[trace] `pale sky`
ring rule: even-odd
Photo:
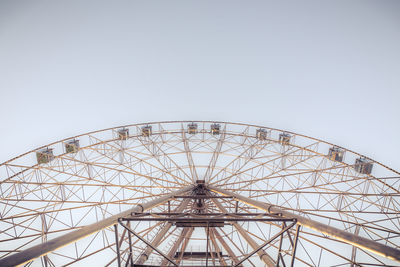
[[[217,120],[250,123],[297,132],[331,142],[366,155],[400,171],[399,149],[400,76],[400,1],[151,1],[10,1],[0,0],[0,112],[1,116],[0,163],[24,152],[60,139],[94,130],[132,123],[169,120]]]

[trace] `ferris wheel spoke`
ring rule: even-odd
[[[88,254],[79,256],[75,258],[67,257],[63,254],[55,252],[50,253],[53,255],[56,255],[60,257],[66,258],[68,260],[72,260],[62,265],[65,266],[69,266],[73,264],[75,264],[89,257],[94,256],[97,254],[101,254],[104,251],[108,249],[111,249],[114,245],[115,247],[115,243],[114,243],[103,247],[93,252],[89,253]]]
[[[52,205],[53,200],[48,200],[43,203],[47,203],[45,206],[38,208],[34,210],[25,208],[25,205],[19,205],[19,207],[23,210],[29,211],[33,211],[34,212],[29,214],[25,213],[16,214],[13,216],[9,218],[11,219],[24,217],[32,215],[44,214],[57,213],[56,217],[59,211],[65,211],[77,209],[81,209],[85,207],[89,207],[105,205],[116,204],[120,205],[121,204],[121,200],[119,199],[115,201],[114,202],[111,198],[106,200],[102,200],[102,202],[97,202],[99,201],[93,202],[91,202],[96,204],[89,205],[87,206],[83,205],[80,207],[76,207],[64,208],[58,208],[59,205],[62,205],[69,202],[67,201],[63,201],[55,200],[53,204]],[[143,197],[138,197],[130,199],[126,199],[124,203],[128,204],[127,201],[134,200],[141,200],[145,198],[145,197],[141,196]],[[148,195],[148,198],[153,197],[155,196],[153,195]],[[24,202],[28,203],[32,201],[31,200],[27,200]],[[53,210],[47,210],[52,207]],[[85,202],[80,202],[83,203],[87,203],[87,201]],[[11,205],[8,202],[7,205]],[[72,222],[72,217],[71,220]]]
[[[204,178],[205,181],[209,181],[215,168],[216,163],[221,152],[222,147],[226,136],[226,125],[224,125],[224,127],[222,131],[221,130],[220,138],[218,139],[216,147],[212,154],[212,156],[205,173]]]
[[[283,171],[284,171],[290,167],[292,167],[300,163],[313,157],[316,157],[313,155],[311,156],[308,157],[310,158],[302,159],[301,161],[293,163],[293,164],[281,169],[275,170],[270,170],[273,171],[269,174],[261,178],[253,179],[246,181],[244,181],[245,185],[241,185],[237,190],[247,187],[259,181],[271,179],[269,178],[274,176],[272,175],[275,175]],[[229,185],[229,183],[226,183],[226,185]],[[282,176],[277,176],[280,177]],[[253,167],[252,169],[254,169]]]
[[[230,162],[219,170],[214,176],[210,178],[209,182],[210,182],[217,177],[218,177],[219,174],[225,171],[230,166],[234,164],[242,158],[242,156],[249,152],[251,150],[255,148],[257,148],[256,151],[256,152],[251,153],[251,155],[250,156],[245,158],[245,162],[238,168],[236,172],[240,171],[243,168],[264,149],[269,144],[267,143],[266,143],[259,147],[258,148],[255,146],[260,145],[260,144],[257,139],[255,142],[254,142],[246,148],[243,152]],[[240,145],[244,145],[244,142],[248,139],[244,139],[246,140]]]
[[[191,179],[193,182],[199,180],[195,164],[194,163],[191,150],[189,144],[188,139],[186,136],[185,130],[182,123],[181,128],[182,126],[182,138],[186,155],[187,160],[190,170],[192,177],[192,179]]]
[[[183,185],[188,182],[186,181],[180,177],[172,173],[172,169],[168,170],[164,164],[160,161],[158,157],[155,157],[155,156],[152,151],[150,151],[146,146],[146,150],[151,154],[145,154],[148,155],[146,158],[139,158],[131,154],[129,150],[125,151],[125,154],[131,158],[136,159],[139,163],[139,161],[147,164],[153,168],[155,168],[164,173],[168,174],[174,179],[177,184]],[[161,166],[161,168],[158,167],[148,162],[148,159],[153,159],[151,158],[156,158],[158,162]],[[143,142],[139,139],[137,140],[139,140],[142,147],[143,147]],[[176,167],[182,171],[179,166],[175,164]]]
[[[135,171],[131,168],[133,167],[128,166],[123,162],[118,162],[113,159],[113,157],[108,156],[105,152],[101,152],[101,151],[106,149],[103,149],[97,150],[99,149],[95,149],[92,151],[95,151],[101,155],[101,156],[106,157],[110,160],[114,161],[114,162],[117,166],[121,166],[125,168],[122,170],[129,170],[129,172]],[[163,174],[163,170],[147,162],[146,158],[137,158],[139,157],[133,155],[128,152],[124,153],[128,155],[132,158],[135,159],[135,162],[140,164],[144,162],[147,166],[148,164],[150,168],[153,168],[158,169]],[[111,148],[111,151],[118,151],[118,148],[115,147],[110,144],[110,142],[106,142],[104,143],[100,143],[104,146],[107,146]],[[152,156],[146,154],[148,159],[152,157]],[[167,180],[163,179],[162,181],[167,182]],[[175,182],[180,185],[184,185],[183,184]],[[175,181],[168,181],[170,182],[174,182]],[[157,177],[153,177],[151,178],[155,178]],[[90,147],[93,148],[93,147],[94,146]],[[177,177],[172,177],[175,178]]]
[[[128,175],[133,175],[145,178],[149,181],[156,184],[157,185],[163,187],[161,186],[163,185],[158,182],[174,183],[176,183],[175,182],[160,178],[143,174],[138,172],[133,169],[128,167],[125,169],[118,169],[111,167],[106,166],[98,164],[100,163],[86,162],[86,163],[82,161],[75,159],[69,158],[65,158],[81,164],[89,164],[89,166],[93,166],[99,168],[105,169],[106,170],[124,173]],[[91,180],[91,177],[87,177],[88,180]]]
[[[153,155],[153,157],[157,160],[164,170],[164,171],[169,172],[169,171],[159,158],[160,156],[164,156],[163,157],[164,162],[170,166],[175,166],[190,182],[192,179],[181,166],[170,157],[162,148],[162,146],[157,145],[157,144],[150,136],[148,137],[144,137],[147,139],[143,140],[140,138],[138,138],[139,142],[147,149],[149,153]],[[152,146],[158,151],[157,155],[152,151],[151,146]],[[162,142],[163,145],[166,142]],[[183,181],[187,183],[189,181]],[[182,181],[182,178],[178,178],[181,179]]]
[[[342,216],[343,212],[343,210],[347,207],[338,208],[337,206],[333,205],[332,204],[334,200],[335,199],[326,199],[326,204],[330,205],[334,210],[338,212],[339,216]],[[310,206],[314,208],[315,211],[320,210],[325,206],[322,206],[314,207],[313,203],[308,200],[307,198],[302,198],[305,200],[309,202]],[[286,202],[280,203],[281,206],[285,206],[290,207],[290,202],[289,204],[287,199]],[[342,196],[336,189],[335,191],[335,196],[338,197],[342,197]],[[310,192],[313,194],[317,194],[324,195],[323,193],[317,192]],[[358,198],[355,198],[353,202],[355,202],[359,200]],[[351,223],[357,223],[357,219],[356,221],[352,221]],[[372,205],[374,205],[374,203],[372,202],[368,202]],[[344,214],[347,216],[349,216],[348,212]],[[300,191],[299,193],[295,193],[297,194],[302,193],[300,194],[304,193]],[[352,205],[351,204],[349,201],[348,206]],[[331,193],[327,195],[332,195],[332,192],[329,192]],[[282,191],[279,193],[284,193],[284,191]],[[330,217],[332,218],[330,219],[336,219],[334,218]],[[291,195],[294,197],[294,194]],[[279,191],[278,189],[277,193]],[[298,209],[298,207],[295,208]],[[293,210],[295,210],[294,207]],[[352,210],[350,209],[349,209],[347,210]],[[298,200],[297,203],[299,202]]]
[[[233,177],[237,176],[240,174],[246,173],[255,169],[258,168],[262,167],[267,166],[267,165],[282,159],[283,158],[297,152],[302,151],[302,148],[299,148],[293,151],[286,152],[282,154],[280,153],[276,156],[271,159],[268,160],[255,165],[255,166],[248,168],[247,169],[238,171],[231,175],[229,175],[229,176],[212,183],[209,183],[213,185],[219,183],[227,183],[225,182]]]
[[[336,166],[332,167],[329,167],[329,168],[297,172],[283,174],[279,172],[288,171],[287,168],[278,170],[276,171],[271,170],[271,173],[260,178],[253,177],[249,180],[247,181],[245,180],[241,182],[227,183],[224,184],[226,185],[231,185],[244,183],[248,183],[248,185],[258,182],[261,182],[265,180],[269,180],[279,178],[288,177],[293,178],[291,177],[296,177],[307,174],[312,174],[316,172],[321,173],[325,171],[333,170],[337,170],[342,169],[347,167],[345,166]],[[295,187],[299,190],[302,189],[313,188],[317,188],[324,185],[328,185],[332,183],[327,183],[325,184],[311,186],[299,187]],[[244,190],[246,186],[242,186],[237,189],[238,190]],[[346,181],[337,181],[334,183],[343,183],[348,182],[348,180]],[[297,164],[296,162],[293,166]]]
[[[130,186],[121,186],[104,182],[100,180],[92,179],[91,182],[95,182],[98,184],[90,184],[68,183],[62,183],[58,182],[56,183],[52,182],[48,183],[42,180],[39,182],[29,182],[23,181],[24,187],[25,185],[27,189],[30,188],[26,185],[37,185],[38,187],[32,190],[25,190],[23,194],[21,193],[14,196],[18,197],[15,200],[25,199],[27,201],[40,201],[45,202],[49,201],[47,195],[46,198],[35,196],[36,199],[32,199],[28,200],[26,199],[28,195],[37,192],[39,193],[45,190],[57,199],[53,200],[49,200],[54,202],[70,202],[65,198],[67,196],[61,197],[59,193],[53,193],[53,191],[48,189],[54,188],[58,190],[63,187],[65,192],[65,188],[69,187],[73,187],[78,188],[75,190],[83,189],[87,187],[102,187],[107,186],[107,187],[126,188],[137,192],[146,193],[142,190],[137,189],[143,187],[145,188],[149,186],[140,186],[136,187]],[[77,202],[88,202],[88,199],[78,199]],[[12,195],[8,195],[8,200],[12,200]],[[7,183],[11,183],[14,181],[7,181]],[[87,183],[90,181],[86,180],[84,181]],[[68,190],[73,193],[73,190]],[[50,177],[52,175],[47,175]]]
[[[112,157],[104,153],[99,150],[95,150],[96,152],[105,157],[109,159],[108,160],[112,161],[119,166],[121,166],[125,168],[125,169],[138,175],[138,174],[132,167],[128,166],[125,164],[117,161]],[[163,169],[159,169],[159,168],[149,163],[143,159],[137,158],[133,156],[131,156],[131,157],[136,159],[138,163],[145,163],[151,167],[151,168],[155,168],[162,172],[164,171]],[[177,177],[172,175],[171,173],[167,173],[170,174],[175,180],[176,181],[171,181],[169,180],[169,182],[173,182],[180,185],[184,185],[181,183],[177,182],[176,179]],[[111,146],[109,145],[111,144],[107,143],[108,146]],[[163,179],[165,180],[163,181],[168,181],[168,180]],[[158,185],[162,186],[159,184],[158,184]],[[154,178],[156,177],[151,177]],[[178,179],[180,179],[179,177]]]
[[[44,210],[43,212],[42,208],[32,209],[27,209],[22,206],[17,208],[24,209],[28,211],[32,211],[34,213],[22,213],[2,218],[4,221],[13,219],[26,217],[37,216],[40,214],[47,214],[59,212],[63,212],[72,210],[83,209],[102,205],[111,204],[123,204],[136,205],[142,203],[140,202],[132,202],[132,201],[136,200],[141,200],[144,198],[139,198],[135,197],[137,198],[128,198],[123,200],[119,200],[104,202],[83,202],[87,205],[83,205],[80,201],[78,206],[71,207],[65,208],[60,208],[49,210]],[[52,204],[48,206],[45,207],[48,208],[61,203],[59,201],[55,201],[52,203],[53,201],[47,201]],[[78,202],[67,202],[67,201],[63,203],[68,203],[75,204]],[[10,205],[8,203],[0,202],[6,205]],[[27,202],[33,202],[33,200],[27,200]]]

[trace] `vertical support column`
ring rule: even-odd
[[[209,223],[207,223],[206,234],[206,240],[207,238],[206,243],[206,267],[208,266],[208,261],[209,245]]]
[[[114,226],[115,238],[116,242],[115,240],[116,247],[117,257],[118,267],[121,267],[120,249],[119,243],[118,232],[118,224],[115,224]]]
[[[283,240],[283,233],[280,237],[280,240],[278,250],[278,255],[277,260],[276,267],[279,267],[279,264],[282,257],[281,252]],[[282,226],[281,230],[283,230],[284,229],[286,224],[284,223],[286,222],[282,222]],[[290,237],[290,234],[289,235]],[[283,262],[283,259],[282,260]]]
[[[130,265],[133,266],[133,258],[132,245],[132,241],[131,234],[128,230],[128,234],[129,248],[129,255],[128,260],[126,265],[127,267],[130,261]],[[130,221],[128,221],[128,226],[130,229]]]
[[[293,243],[292,254],[291,265],[289,266],[293,267],[294,265],[295,260],[295,256],[298,240],[299,233],[301,225],[297,225],[296,229],[296,233],[295,238]]]

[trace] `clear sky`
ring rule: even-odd
[[[0,111],[1,121],[0,158],[1,162],[24,152],[57,140],[93,130],[138,122],[170,120],[218,120],[251,123],[293,131],[329,141],[364,154],[400,171],[399,149],[400,78],[400,1],[116,1],[10,1],[0,0]]]

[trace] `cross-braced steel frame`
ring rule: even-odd
[[[209,259],[212,266],[243,266],[242,264],[256,253],[261,253],[260,258],[267,266],[279,266],[280,260],[285,267],[285,261],[282,256],[282,242],[287,234],[291,245],[292,250],[291,255],[290,266],[294,266],[295,254],[300,226],[298,226],[294,237],[291,237],[289,230],[297,224],[297,219],[284,217],[279,214],[261,213],[207,213],[206,209],[193,209],[189,208],[189,213],[178,212],[154,213],[133,212],[130,216],[118,218],[118,221],[128,235],[128,249],[132,247],[132,241],[131,234],[146,244],[147,248],[142,254],[145,261],[153,250],[164,258],[162,266],[180,266],[181,258],[185,257],[190,259],[197,258],[199,262],[197,266],[209,266]],[[228,226],[240,227],[238,222],[254,222],[273,223],[277,225],[281,224],[281,230],[279,231],[262,244],[253,246],[254,250],[240,260],[233,258],[229,259],[230,255],[224,255],[219,248],[215,239],[212,235],[210,229],[211,228],[213,232],[220,228]],[[187,228],[193,230],[195,228],[203,228],[206,235],[206,250],[203,252],[194,252],[177,251],[183,240],[183,236],[187,231],[182,230],[181,238],[174,242],[167,256],[157,248],[159,241],[148,241],[131,229],[130,223],[139,221],[153,221],[165,222],[178,228]],[[187,196],[178,196],[192,199],[192,203],[183,201],[180,205],[181,210],[184,210],[183,205],[193,204],[199,206],[204,207],[205,202],[210,200],[217,201],[218,196],[211,195],[202,182]],[[268,245],[279,238],[279,245],[277,258],[275,262],[263,249]],[[119,237],[116,233],[116,248],[118,260],[118,267],[122,266],[120,258],[121,254],[119,245],[126,236]],[[128,266],[138,266],[144,262],[134,262],[131,250],[129,250],[129,255],[125,265]],[[248,235],[242,235],[249,243],[254,242]],[[210,238],[214,247],[210,246]],[[219,211],[225,211],[221,206]],[[115,232],[117,233],[117,225],[115,225]],[[165,235],[158,234],[159,238]],[[171,258],[175,253],[175,259]]]
[[[236,123],[196,121],[174,121],[129,125],[89,133],[55,142],[0,164],[0,266],[62,266],[91,264],[110,266],[292,266],[400,266],[400,185],[399,172],[354,152],[314,138],[270,128]]]

